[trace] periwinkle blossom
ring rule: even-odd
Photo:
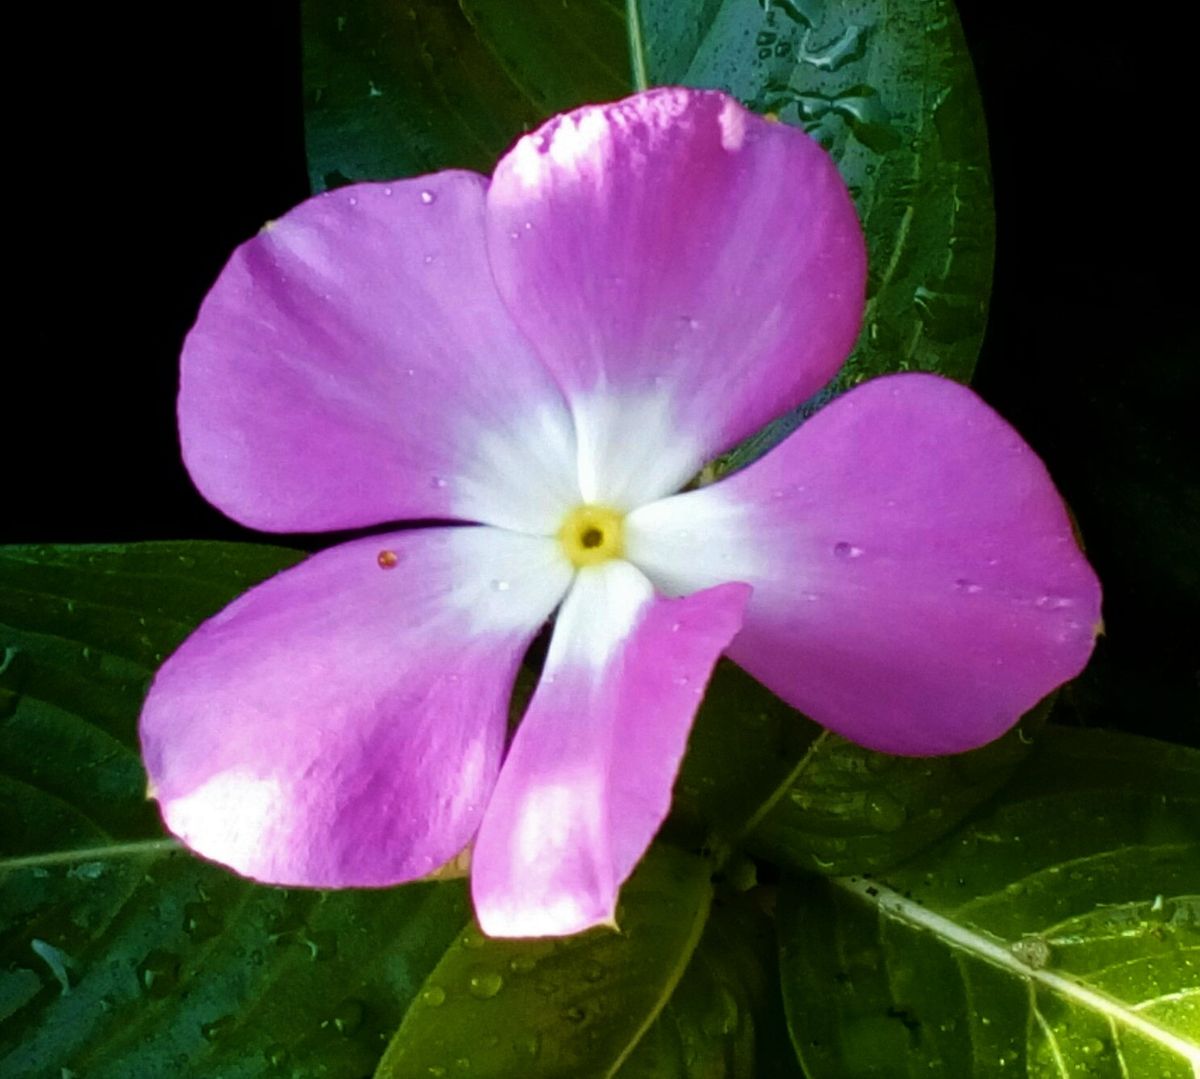
[[[1045,467],[1014,431],[966,387],[923,373],[878,378],[839,397],[758,462],[715,484],[679,493],[706,462],[815,392],[840,368],[861,326],[866,270],[864,240],[848,193],[829,157],[801,131],[751,115],[722,93],[664,88],[558,117],[516,143],[490,178],[457,170],[389,184],[358,184],[306,201],[238,249],[208,296],[184,348],[178,418],[186,466],[208,500],[244,525],[276,532],[356,529],[404,520],[452,522],[371,535],[331,548],[256,587],[199,628],[158,672],[141,719],[145,761],[168,828],[197,852],[261,881],[315,887],[386,886],[424,876],[472,843],[472,894],[482,929],[499,936],[564,934],[613,920],[617,893],[663,821],[694,714],[716,659],[724,653],[799,710],[860,744],[902,755],[954,753],[988,742],[1088,660],[1099,618],[1099,588]],[[542,679],[506,752],[506,715],[516,671],[533,637],[557,610]]]

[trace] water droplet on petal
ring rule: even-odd
[[[437,1007],[444,1003],[446,996],[444,989],[438,986],[430,986],[423,990],[421,994],[421,999],[424,1004],[431,1007]]]
[[[437,476],[433,476],[431,479],[431,486],[438,489],[446,487],[446,481],[444,478]]]
[[[348,197],[348,204],[351,206],[356,206],[358,202],[357,197],[353,196]]]
[[[836,556],[842,558],[858,558],[864,553],[862,548],[856,546],[844,541],[840,541],[834,545],[833,551]]]
[[[436,198],[435,193],[429,190],[422,190],[419,197],[421,202],[426,205],[429,205],[435,202]]]
[[[511,587],[509,582],[505,580],[492,580],[490,583],[492,589],[499,592],[508,591]]]
[[[982,591],[982,586],[966,579],[960,578],[955,581],[955,588],[959,591],[968,594],[977,594]]]
[[[393,195],[393,188],[389,186],[390,187],[384,187],[383,191],[384,195],[389,197]]]
[[[431,265],[435,260],[435,256],[432,254],[426,254],[423,258],[423,263],[426,265]]]

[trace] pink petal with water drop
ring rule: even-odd
[[[921,755],[962,751],[995,739],[1047,693],[1082,670],[1091,653],[1100,622],[1100,584],[1074,538],[1066,508],[1042,462],[1016,432],[972,392],[946,379],[914,374],[876,379],[832,402],[763,459],[718,484],[643,507],[626,519],[627,554],[667,593],[684,593],[725,580],[744,580],[755,587],[743,628],[727,654],[776,693],[815,720],[862,745],[894,753]]]
[[[421,876],[457,854],[473,836],[491,792],[503,752],[508,704],[515,673],[527,645],[567,589],[571,572],[555,541],[484,528],[416,530],[359,540],[327,550],[251,590],[198,628],[158,671],[143,710],[140,731],[144,760],[167,827],[196,852],[263,882],[324,887],[388,885]]]
[[[576,500],[574,437],[560,391],[519,332],[496,292],[485,250],[484,178],[468,172],[445,172],[395,183],[355,185],[309,199],[236,250],[208,295],[183,350],[178,414],[185,463],[202,494],[222,511],[250,527],[275,531],[344,529],[410,518],[458,518],[534,532],[553,531],[565,506]]]

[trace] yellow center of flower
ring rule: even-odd
[[[558,532],[558,538],[568,559],[577,567],[596,565],[623,555],[623,513],[604,506],[587,504],[579,506],[568,514]]]

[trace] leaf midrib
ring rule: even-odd
[[[832,884],[877,909],[880,915],[919,931],[931,933],[955,952],[964,953],[1029,983],[1049,990],[1084,1008],[1145,1037],[1189,1062],[1200,1079],[1200,1043],[1191,1043],[1134,1011],[1130,1006],[1106,993],[1091,988],[1080,981],[1046,968],[1036,969],[1023,963],[997,939],[958,924],[947,917],[921,905],[880,882],[857,877],[832,879]]]

